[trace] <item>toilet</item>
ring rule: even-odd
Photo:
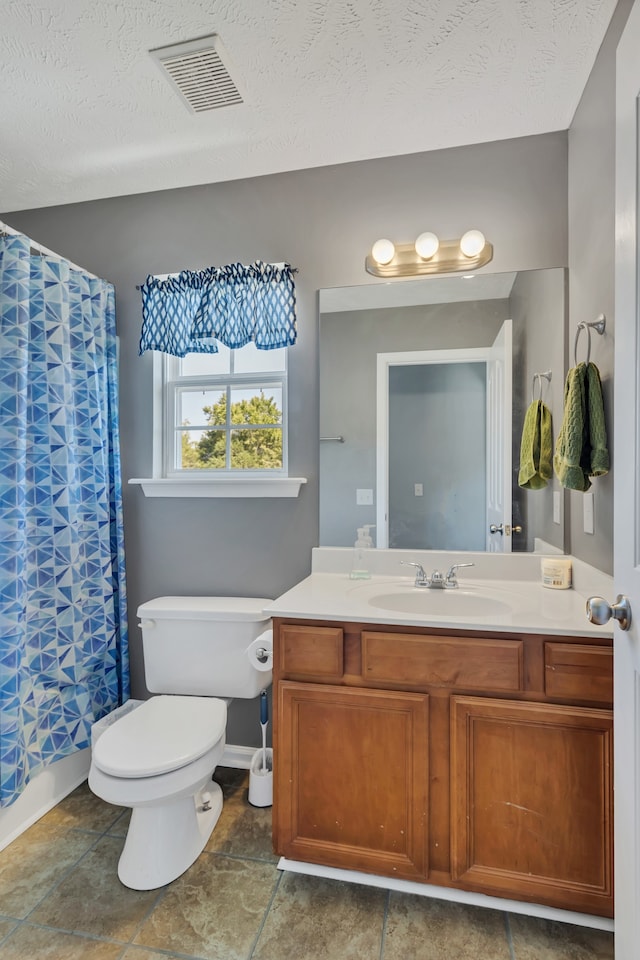
[[[224,753],[227,704],[233,698],[252,699],[271,683],[271,622],[262,610],[272,601],[260,598],[195,597],[164,597],[142,604],[138,609],[142,634],[145,678],[148,690],[155,695],[131,709],[127,704],[119,717],[94,724],[89,786],[94,794],[112,804],[132,808],[131,819],[117,874],[124,885],[137,890],[155,889],[176,879],[196,860],[209,838],[222,811],[222,791],[211,778]]]

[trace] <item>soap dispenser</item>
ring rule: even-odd
[[[368,568],[367,555],[367,551],[373,547],[373,541],[369,532],[374,525],[368,524],[362,527],[357,529],[357,539],[354,545],[354,551],[353,564],[350,576],[351,579],[369,579],[371,574]]]

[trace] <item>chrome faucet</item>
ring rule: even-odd
[[[400,560],[400,565],[410,565],[416,567],[415,581],[414,585],[418,587],[426,586],[430,586],[430,581],[424,569],[420,563]]]
[[[445,575],[438,570],[434,570],[430,577],[427,575],[423,567],[420,563],[408,561],[399,561],[403,565],[410,565],[416,567],[416,572],[414,585],[417,587],[425,587],[431,589],[454,589],[458,587],[458,581],[456,577],[456,570],[462,567],[470,567],[476,565],[472,562],[452,564]]]

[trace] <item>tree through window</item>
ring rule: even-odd
[[[190,472],[236,473],[246,471],[274,474],[286,472],[286,349],[259,351],[251,345],[237,350],[221,349],[219,354],[192,354],[182,359],[165,357],[166,475],[173,476]]]

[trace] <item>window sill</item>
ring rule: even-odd
[[[141,485],[145,497],[188,498],[294,498],[299,496],[301,486],[307,482],[306,478],[269,477],[251,478],[189,478],[132,478],[127,483]]]

